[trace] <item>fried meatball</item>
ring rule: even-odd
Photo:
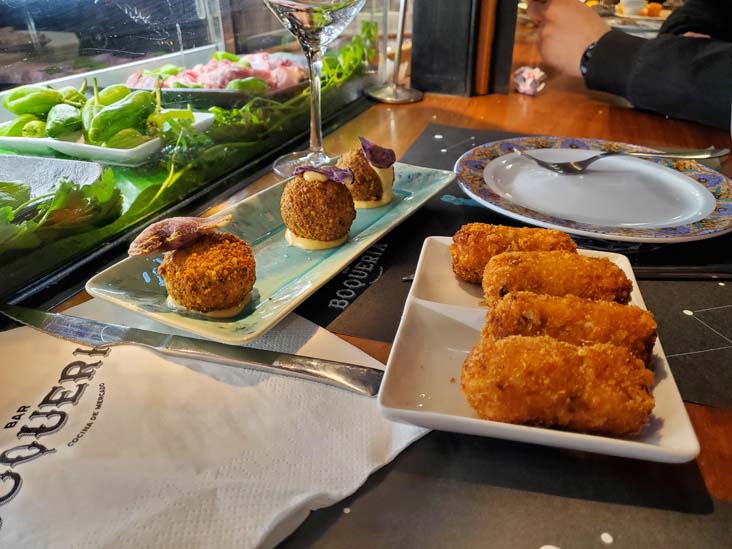
[[[382,183],[377,173],[367,160],[361,147],[348,152],[342,155],[337,163],[337,167],[342,168],[349,168],[353,172],[354,178],[352,182],[346,185],[356,201],[377,201],[381,200],[383,193]]]
[[[157,270],[164,281],[170,297],[179,305],[189,309],[205,313],[238,307],[247,301],[256,280],[255,259],[252,250],[248,244],[234,235],[227,233],[212,233],[204,236],[186,247],[175,250],[167,255]]]
[[[567,234],[556,230],[533,228],[520,228],[480,223],[472,223],[462,226],[455,234],[450,248],[453,272],[461,279],[471,283],[480,284],[482,280],[486,264],[494,256],[501,253],[511,251],[539,251],[562,250],[572,252],[576,252],[576,245]]]
[[[301,176],[297,176],[288,182],[281,197],[281,213],[284,223],[295,236],[321,241],[331,241],[339,239],[347,235],[356,215],[353,199],[345,185],[330,180],[324,181],[312,180],[308,181]]]
[[[498,339],[514,335],[536,336],[545,335],[576,345],[589,345],[597,343],[608,343],[626,348],[645,363],[649,361],[656,338],[656,323],[651,313],[638,307],[606,301],[594,301],[573,296],[560,297],[523,292],[510,293],[498,302],[490,311],[483,334]]]
[[[487,264],[483,279],[483,288],[485,303],[491,307],[505,295],[511,292],[524,291],[557,296],[572,295],[593,300],[614,301],[624,304],[629,302],[633,284],[619,267],[605,258],[594,258],[563,251],[537,252],[507,252],[494,256]]]
[[[469,403],[481,419],[562,428],[580,432],[601,433],[619,436],[637,434],[649,420],[655,403],[651,390],[654,379],[653,373],[644,366],[643,362],[624,348],[608,344],[597,344],[585,347],[577,346],[546,336],[512,336],[502,339],[482,338],[464,361],[461,380],[462,389]]]

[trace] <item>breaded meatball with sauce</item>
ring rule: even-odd
[[[362,149],[358,148],[347,152],[341,156],[337,164],[338,168],[347,168],[351,169],[354,175],[354,179],[352,183],[347,185],[355,201],[376,201],[381,200],[383,193],[383,189],[381,180],[373,168],[368,162],[365,157]]]
[[[167,254],[157,271],[163,279],[170,298],[178,306],[195,311],[223,317],[236,315],[245,307],[248,302],[256,280],[255,260],[251,247],[244,241],[229,233],[211,233],[202,236],[192,243]]]
[[[392,190],[394,179],[394,163],[396,159],[394,151],[379,146],[360,136],[361,147],[353,149],[342,155],[337,163],[337,167],[350,169],[353,174],[353,181],[346,184],[353,197],[356,209],[362,209],[380,207],[390,203],[393,197]]]
[[[335,168],[308,168],[302,170],[286,184],[281,199],[281,216],[287,228],[286,237],[290,244],[310,250],[325,249],[337,246],[346,241],[351,226],[356,216],[353,198],[344,183],[353,179],[350,170],[339,170]]]

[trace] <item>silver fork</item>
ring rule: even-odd
[[[727,155],[730,153],[729,149],[717,149],[687,150],[670,152],[646,153],[629,151],[625,152],[607,151],[583,160],[568,162],[550,162],[541,160],[526,152],[513,147],[513,152],[532,160],[542,167],[560,174],[571,175],[581,174],[586,171],[590,165],[598,160],[609,156],[620,155],[630,156],[644,158],[665,158],[694,160],[715,158]]]

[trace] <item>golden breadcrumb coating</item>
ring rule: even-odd
[[[455,233],[450,250],[452,258],[452,265],[454,273],[460,278],[470,283],[481,284],[486,264],[495,255],[509,251],[538,251],[561,250],[572,252],[576,252],[576,245],[567,234],[554,230],[534,228],[520,228],[480,223],[471,223],[465,225]]]
[[[656,323],[651,313],[638,307],[605,301],[594,301],[573,296],[560,297],[523,292],[515,292],[507,295],[493,306],[488,315],[483,334],[498,339],[513,335],[535,336],[545,335],[576,345],[590,345],[596,343],[608,343],[626,348],[645,363],[649,361],[656,338]]]
[[[381,200],[383,193],[383,189],[381,180],[376,172],[365,157],[362,148],[353,149],[342,155],[337,163],[337,168],[350,168],[354,176],[352,183],[346,185],[351,193],[354,200],[361,201],[376,201]]]
[[[189,309],[206,313],[238,306],[247,299],[256,281],[255,260],[252,250],[246,242],[229,233],[212,233],[202,237],[191,244],[167,254],[157,271],[163,279],[170,297],[178,304]]]
[[[507,252],[493,257],[487,264],[483,279],[483,291],[486,304],[492,306],[509,292],[526,291],[557,296],[572,295],[593,300],[614,301],[624,304],[629,302],[633,284],[619,267],[605,258],[594,258],[563,251]]]
[[[464,361],[461,380],[463,391],[469,403],[481,419],[561,428],[580,432],[601,433],[618,436],[637,434],[649,420],[655,403],[651,392],[653,373],[645,367],[642,361],[623,348],[608,344],[599,344],[583,347],[563,342],[547,336],[512,336],[502,339],[482,338]]]
[[[285,224],[293,234],[299,237],[322,241],[330,241],[339,239],[348,234],[352,223],[356,216],[356,212],[353,200],[349,191],[343,184],[332,181],[307,181],[300,175],[287,182],[281,198],[281,214]]]

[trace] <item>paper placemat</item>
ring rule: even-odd
[[[304,303],[296,312],[334,332],[389,342],[393,341],[410,285],[401,279],[414,273],[423,240],[428,236],[452,236],[464,223],[479,222],[519,226],[523,224],[485,208],[466,196],[455,183],[431,200],[413,216],[385,237]],[[704,282],[672,281],[657,282],[640,280],[639,285],[648,306],[655,314],[659,327],[659,334],[683,398],[687,401],[716,406],[732,406],[732,330],[729,323],[732,311],[732,282],[723,280]],[[451,169],[461,154],[477,145],[518,135],[490,130],[475,130],[430,124],[400,160],[407,163],[440,169]],[[693,261],[694,257],[708,257],[716,249],[715,262],[732,262],[732,234],[706,241],[642,248],[624,243],[607,243],[606,250],[626,254],[634,264],[661,264],[677,254],[677,261]],[[363,277],[362,268],[364,264],[372,266],[367,277]],[[705,250],[706,255],[688,255],[694,249]],[[587,246],[587,239],[581,239],[580,245]],[[699,311],[691,316],[686,311]]]
[[[231,367],[166,357],[135,346],[115,346],[106,357],[24,327],[0,334],[3,352],[0,449],[0,547],[272,547],[292,532],[312,510],[328,506],[354,492],[372,472],[385,464],[426,431],[382,419],[376,400],[317,383]],[[297,315],[291,315],[254,346],[384,368],[371,357]],[[72,310],[70,314],[161,331],[171,330],[109,304],[95,300]]]

